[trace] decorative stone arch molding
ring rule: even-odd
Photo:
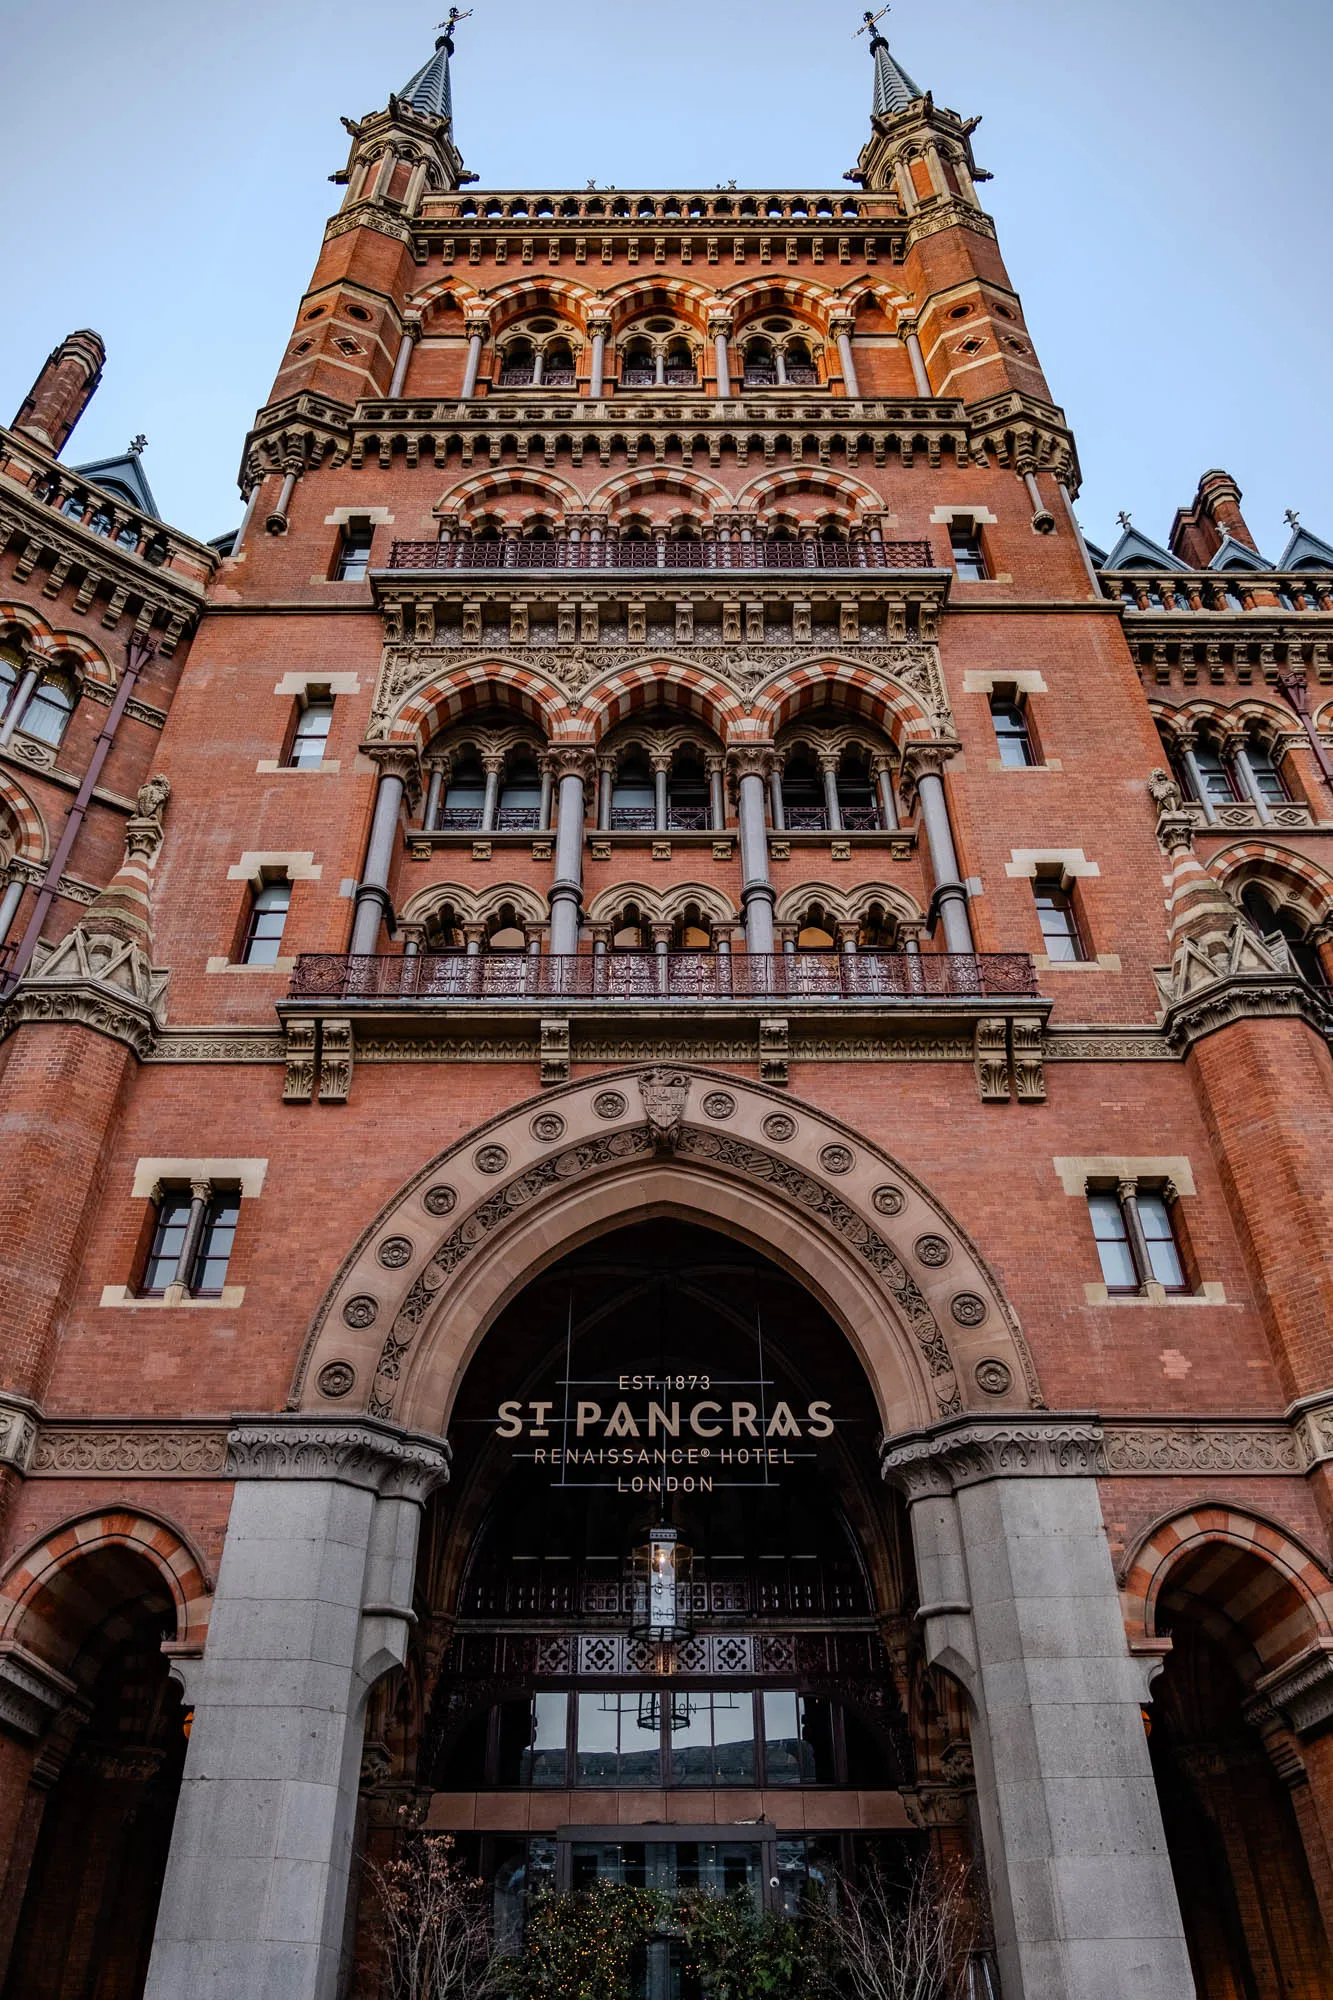
[[[588,686],[581,699],[580,710],[587,736],[597,745],[620,723],[640,709],[662,703],[696,717],[723,741],[745,728],[746,706],[741,697],[716,676],[687,661],[658,656],[615,672]]]
[[[926,913],[908,892],[892,884],[877,882],[861,884],[853,888],[838,888],[823,882],[809,881],[785,890],[776,905],[775,918],[780,925],[796,922],[816,902],[838,920],[849,923],[860,920],[875,903],[881,905],[887,916],[896,918],[899,923],[924,924]]]
[[[400,922],[412,925],[424,924],[447,906],[451,906],[461,922],[484,924],[510,906],[522,922],[542,925],[547,919],[546,899],[531,887],[518,882],[503,882],[472,890],[461,884],[444,882],[433,884],[419,891],[406,902],[399,914]]]
[[[1333,876],[1306,855],[1271,841],[1253,839],[1232,844],[1209,857],[1208,869],[1237,903],[1245,886],[1251,882],[1279,891],[1310,925],[1325,923],[1333,912]]]
[[[491,500],[502,502],[510,496],[537,495],[550,503],[559,515],[580,511],[584,504],[581,494],[571,483],[552,473],[536,468],[519,471],[494,471],[482,473],[450,489],[434,507],[433,512],[437,518],[471,522],[484,508],[484,503]]]
[[[647,922],[674,922],[692,905],[716,924],[732,924],[739,921],[739,913],[726,895],[714,886],[698,882],[686,882],[666,888],[654,888],[642,883],[627,881],[604,889],[592,900],[587,911],[587,922],[592,925],[613,921],[627,906],[636,905]]]
[[[562,692],[545,677],[517,663],[487,656],[446,669],[396,702],[392,682],[388,683],[388,711],[371,723],[370,738],[411,745],[422,752],[437,735],[476,709],[493,705],[510,708],[530,721],[550,740],[578,734],[574,713]],[[377,700],[385,700],[384,676]],[[408,662],[407,673],[417,671]]]
[[[621,473],[605,481],[592,492],[586,503],[588,511],[609,516],[625,512],[623,504],[641,495],[668,493],[687,495],[709,512],[728,509],[733,505],[726,489],[718,482],[696,472],[666,468],[645,468],[637,471]]]
[[[932,714],[926,703],[936,691],[933,683],[920,691],[907,685],[890,672],[833,656],[776,675],[756,690],[751,707],[756,734],[774,738],[800,715],[809,718],[811,711],[825,706],[832,716],[840,711],[865,718],[883,730],[900,749],[910,740],[934,741],[944,724],[952,735],[952,722],[947,713],[942,685],[937,689],[941,713]]]
[[[90,684],[109,691],[115,688],[119,676],[101,651],[83,635],[57,632],[33,608],[18,602],[1,602],[0,607],[0,640],[8,636],[12,643],[19,643],[32,655],[32,665],[49,668],[63,665],[75,668],[81,686]]]
[[[0,863],[15,859],[37,865],[46,859],[49,849],[47,831],[41,813],[22,787],[7,776],[0,776]]]
[[[887,1435],[969,1410],[1027,1410],[1042,1405],[1035,1372],[1017,1321],[976,1249],[925,1188],[873,1144],[811,1107],[741,1079],[702,1070],[607,1072],[529,1100],[474,1131],[423,1169],[381,1212],[350,1253],[316,1314],[296,1372],[290,1406],[314,1416],[361,1413],[418,1431],[444,1432],[466,1367],[501,1309],[541,1270],[579,1244],[632,1221],[673,1214],[721,1229],[783,1265],[815,1294],[843,1329],[867,1370]]]
[[[733,505],[741,512],[756,514],[765,507],[789,494],[805,493],[825,506],[834,505],[855,519],[868,515],[882,521],[885,501],[867,483],[847,474],[828,471],[815,467],[792,466],[758,475],[740,490]]]

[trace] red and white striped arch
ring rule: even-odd
[[[477,289],[460,277],[452,276],[432,282],[406,301],[406,310],[427,319],[433,307],[442,301],[453,301],[467,316],[486,312],[488,302]]]
[[[552,311],[569,319],[577,332],[586,334],[586,321],[594,306],[594,292],[585,285],[562,278],[542,276],[510,281],[488,292],[479,309],[490,316],[492,339],[517,320],[533,312]]]
[[[610,514],[618,510],[619,503],[650,493],[668,493],[690,497],[708,508],[726,509],[733,504],[721,483],[693,471],[664,468],[645,468],[616,475],[605,481],[593,491],[586,504],[590,510]]]
[[[463,519],[483,513],[485,501],[509,495],[526,493],[539,496],[562,512],[581,511],[586,503],[576,487],[559,476],[536,468],[525,470],[482,472],[450,489],[448,495],[440,500],[433,511],[437,517],[454,516]]]
[[[842,298],[834,289],[810,280],[771,278],[761,279],[740,279],[719,291],[720,304],[732,313],[737,334],[760,312],[785,310],[809,318],[823,333],[827,333],[829,317],[836,311],[853,311],[852,303]]]
[[[610,288],[604,299],[598,302],[600,311],[610,310],[614,333],[618,334],[637,318],[656,309],[672,311],[695,326],[701,332],[706,332],[708,312],[718,306],[718,295],[713,287],[697,281],[661,275],[655,277],[630,278]]]
[[[90,1582],[89,1559],[127,1553],[148,1563],[158,1573],[176,1608],[176,1642],[203,1645],[212,1601],[211,1588],[201,1559],[182,1530],[159,1518],[132,1508],[89,1513],[48,1531],[15,1562],[0,1584],[0,1641],[17,1641],[47,1660],[71,1660],[84,1645],[99,1597]]]
[[[1285,892],[1311,923],[1321,922],[1333,912],[1333,876],[1306,855],[1272,841],[1255,839],[1235,843],[1210,856],[1207,864],[1210,871],[1234,896],[1247,881],[1267,882]]]
[[[878,514],[884,511],[884,500],[867,484],[848,475],[814,468],[787,467],[759,475],[742,489],[733,504],[741,511],[756,512],[776,496],[802,489],[857,512],[864,510]]]
[[[619,671],[585,690],[580,710],[593,741],[598,743],[614,727],[636,711],[661,703],[697,717],[724,741],[744,733],[746,710],[742,699],[721,681],[686,661],[658,657]]]
[[[933,738],[937,730],[916,696],[881,671],[853,661],[830,658],[781,673],[757,690],[752,700],[753,734],[762,738],[775,736],[785,725],[804,712],[826,705],[869,718],[890,734],[900,745],[908,741]]]
[[[1205,1627],[1250,1679],[1279,1665],[1319,1638],[1333,1637],[1333,1583],[1311,1553],[1279,1527],[1251,1513],[1228,1505],[1199,1505],[1154,1524],[1123,1567],[1122,1606],[1130,1641],[1151,1641],[1161,1636],[1161,1622],[1168,1622],[1172,1599],[1187,1599]]]
[[[577,739],[582,734],[565,696],[550,680],[516,663],[490,658],[461,665],[436,677],[407,697],[392,716],[388,732],[389,741],[409,743],[423,750],[439,732],[473,710],[491,705],[512,709],[528,718],[551,740]]]
[[[0,774],[0,815],[7,824],[13,842],[12,855],[22,860],[39,863],[47,858],[49,845],[45,823],[36,805],[16,782],[7,776]]]
[[[0,639],[7,630],[14,636],[21,634],[24,641],[40,659],[53,665],[62,660],[76,662],[82,678],[113,690],[119,677],[102,652],[83,635],[57,632],[31,607],[18,602],[0,602]]]

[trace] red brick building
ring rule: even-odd
[[[857,170],[839,190],[480,193],[453,143],[448,39],[389,106],[352,125],[344,194],[242,460],[243,528],[208,548],[157,520],[137,457],[78,470],[61,456],[103,361],[93,333],[58,348],[0,442],[0,860],[4,860],[0,1432],[0,1992],[9,2000],[322,2000],[378,1993],[371,1861],[409,1824],[455,1832],[512,1930],[533,1887],[610,1879],[745,1888],[779,1908],[865,1851],[968,1859],[982,1916],[966,1992],[1022,2000],[1326,1994],[1333,1982],[1333,1265],[1330,1261],[1333,548],[1298,527],[1276,565],[1254,546],[1231,478],[1211,471],[1168,538],[1090,551],[1073,518],[1079,464],[979,198],[971,126],[918,89],[874,31],[875,114]],[[689,1993],[665,1938],[648,1956],[646,1994]],[[645,1592],[632,1553],[649,1545],[672,1588]]]

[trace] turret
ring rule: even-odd
[[[931,93],[920,88],[896,60],[877,24],[886,8],[877,16],[867,11],[863,32],[869,32],[874,69],[872,136],[862,149],[857,167],[845,177],[859,183],[870,193],[896,192],[908,217],[935,202],[960,201],[979,210],[975,181],[990,177],[974,167],[970,139],[979,119],[964,121],[955,113],[936,106]]]
[[[105,346],[98,333],[85,329],[70,334],[50,355],[14,419],[12,427],[55,456],[59,456],[99,384],[105,360]]]
[[[369,204],[407,218],[417,213],[425,193],[452,191],[475,176],[466,174],[454,139],[450,62],[454,53],[453,28],[461,16],[455,7],[432,55],[397,94],[391,94],[387,109],[367,115],[359,121],[343,120],[353,142],[346,167],[332,178],[347,189],[342,214]]]

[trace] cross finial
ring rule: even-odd
[[[147,447],[149,441],[145,434],[140,433],[133,438],[128,447],[128,454],[135,457],[139,457]]]
[[[461,11],[455,6],[451,6],[447,20],[437,25],[443,29],[449,53],[453,54],[453,33],[457,24],[471,17],[472,9]]]
[[[859,38],[862,34],[870,33],[873,39],[875,29],[877,24],[890,10],[890,4],[886,4],[877,13],[867,8],[864,17],[864,25],[855,32],[854,38]]]
[[[1130,515],[1127,511],[1122,510],[1116,517],[1118,524],[1127,532],[1132,526],[1132,519]]]
[[[1283,519],[1287,525],[1294,530],[1298,528],[1300,520],[1300,516],[1298,511],[1288,508],[1284,513]]]

